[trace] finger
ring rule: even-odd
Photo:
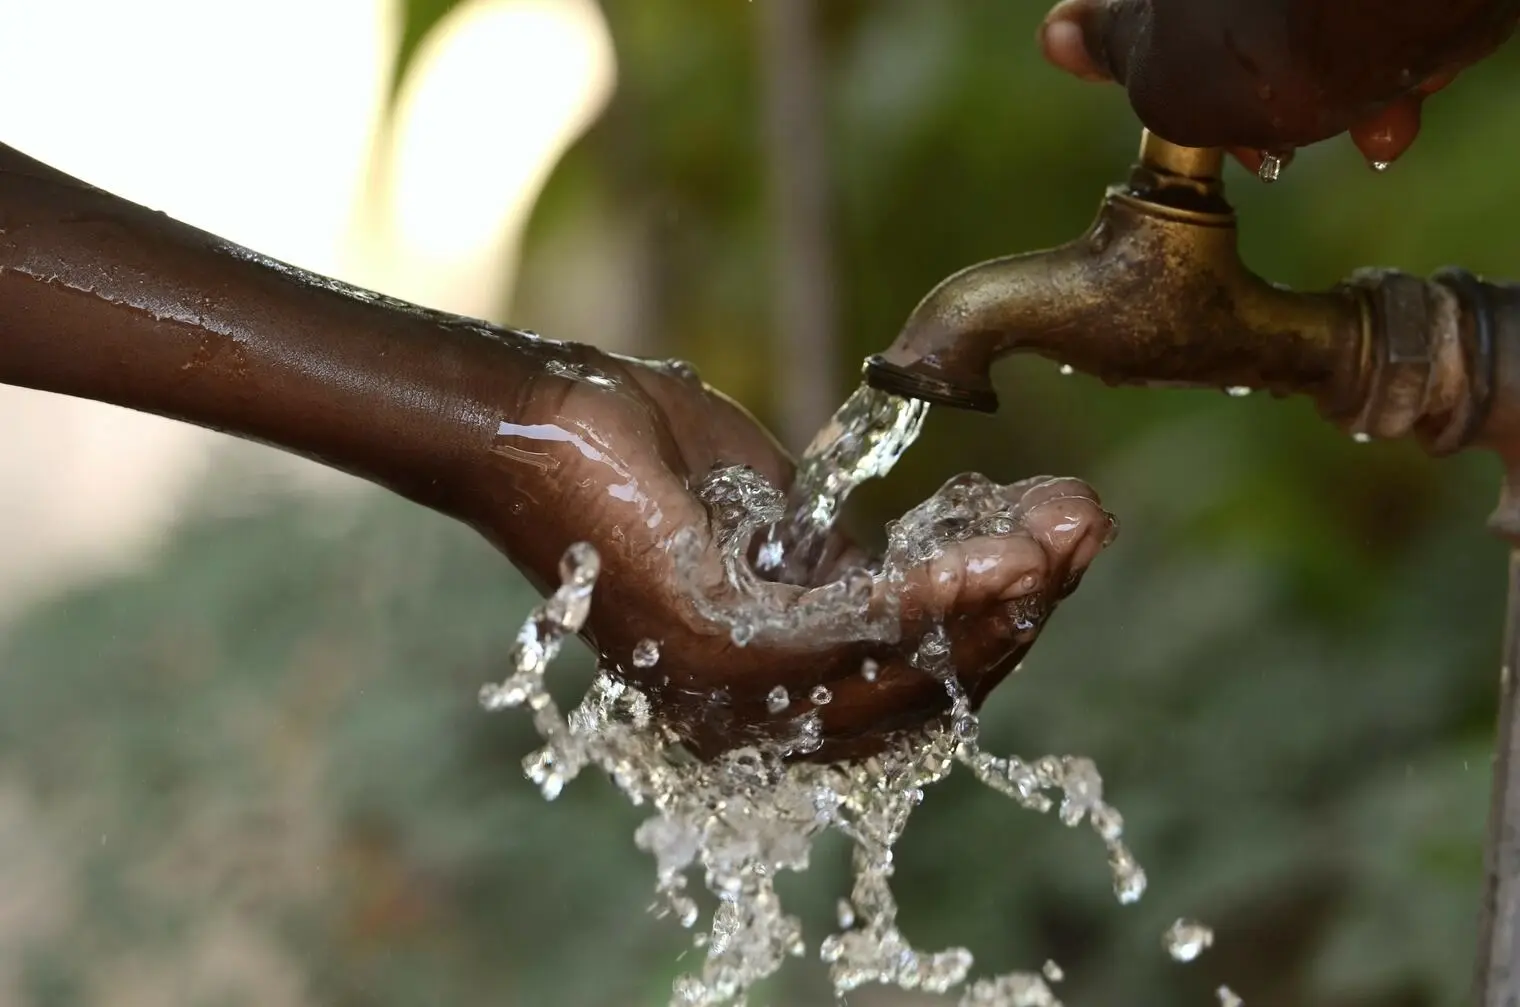
[[[1252,174],[1259,174],[1265,155],[1261,150],[1244,147],[1232,147],[1227,150],[1244,168]]]
[[[1050,13],[1040,27],[1037,36],[1044,57],[1054,66],[1083,80],[1098,82],[1111,80],[1110,76],[1093,56],[1086,35],[1085,25],[1089,23],[1096,6],[1095,0],[1063,0]]]
[[[1002,491],[1004,498],[1014,505],[1017,512],[1022,515],[1047,501],[1071,497],[1084,498],[1096,504],[1100,502],[1098,496],[1091,486],[1076,478],[1043,476],[1022,481],[1003,487]]]
[[[1054,597],[1064,593],[1113,537],[1114,524],[1089,485],[1074,479],[1042,478],[1004,487],[999,491],[1008,502],[1009,533],[987,534],[945,543],[931,558],[908,571],[900,583],[879,585],[878,590],[896,590],[901,598],[903,621],[911,626],[932,619],[943,620],[950,612],[975,613],[995,604],[1012,602],[1042,594]]]
[[[1113,517],[1104,510],[1092,495],[1061,495],[1051,497],[1036,504],[1024,516],[1023,523],[1032,538],[1042,546],[1051,565],[1053,576],[1061,577],[1060,590],[1069,590],[1102,550],[1113,541],[1118,527]]]
[[[947,544],[930,559],[908,571],[902,582],[896,585],[882,584],[882,589],[896,592],[901,601],[901,616],[906,625],[919,626],[928,621],[941,621],[953,611],[976,611],[999,599],[1019,597],[1041,591],[1049,582],[1050,560],[1043,546],[1024,530],[1020,529],[1005,538],[977,538]]]
[[[1438,93],[1454,82],[1460,71],[1455,69],[1433,75],[1425,80],[1417,89],[1420,94],[1427,95]]]
[[[1355,145],[1374,167],[1386,167],[1404,154],[1416,139],[1420,130],[1422,105],[1425,95],[1421,93],[1412,93],[1394,101],[1372,117],[1352,128],[1350,134]]]

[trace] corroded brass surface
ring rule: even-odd
[[[1129,182],[1108,191],[1094,224],[1077,240],[1055,249],[1001,259],[970,267],[944,281],[919,304],[893,346],[867,364],[867,380],[883,389],[961,407],[992,411],[998,405],[988,373],[997,359],[1014,352],[1034,352],[1116,384],[1236,387],[1312,395],[1329,417],[1345,420],[1361,405],[1367,324],[1364,293],[1350,286],[1315,294],[1295,293],[1268,283],[1247,269],[1238,255],[1235,213],[1222,197],[1220,152],[1184,149],[1147,135]]]

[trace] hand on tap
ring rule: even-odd
[[[1285,156],[1295,148],[1347,133],[1370,162],[1387,164],[1401,156],[1418,136],[1423,100],[1450,83],[1457,73],[1494,51],[1511,34],[1520,15],[1516,0],[1061,0],[1040,27],[1044,56],[1061,69],[1086,79],[1120,82],[1147,129],[1175,143],[1195,147],[1226,147],[1254,171],[1265,152]]]

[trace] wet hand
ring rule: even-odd
[[[922,635],[938,624],[945,627],[952,665],[977,704],[1026,652],[1058,600],[1068,594],[1112,532],[1112,521],[1086,486],[1069,480],[1038,480],[1000,489],[1008,503],[1004,521],[874,576],[862,569],[869,558],[842,537],[834,538],[807,584],[763,582],[742,558],[738,572],[723,546],[725,518],[703,495],[712,473],[744,466],[775,488],[790,486],[794,462],[745,411],[680,367],[637,362],[576,347],[555,375],[537,380],[519,409],[519,423],[504,424],[500,456],[524,469],[523,536],[506,550],[544,586],[552,585],[558,557],[572,541],[589,541],[601,555],[602,573],[594,595],[586,633],[603,662],[648,691],[663,719],[705,756],[745,744],[817,734],[799,741],[798,753],[828,759],[871,751],[896,730],[920,726],[949,706],[944,683],[912,664]]]
[[[1424,99],[1448,85],[1458,72],[1489,54],[1508,38],[1520,17],[1520,0],[1381,0],[1372,4],[1340,0],[1064,0],[1053,9],[1040,29],[1040,43],[1047,60],[1082,79],[1118,81],[1144,124],[1159,136],[1185,146],[1227,148],[1254,171],[1267,151],[1287,156],[1295,148],[1347,133],[1372,165],[1387,165],[1403,154],[1418,136]]]

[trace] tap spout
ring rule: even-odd
[[[1054,249],[1004,258],[973,266],[946,279],[917,306],[891,348],[867,361],[866,381],[883,390],[942,404],[991,412],[998,406],[989,372],[1000,358],[1016,352],[1032,352],[1115,384],[1233,387],[1312,395],[1329,416],[1353,415],[1362,400],[1369,302],[1357,283],[1320,293],[1295,293],[1262,280],[1239,259],[1235,214],[1222,195],[1219,152],[1177,147],[1147,133],[1139,162],[1127,183],[1109,189],[1093,224],[1080,238]]]

